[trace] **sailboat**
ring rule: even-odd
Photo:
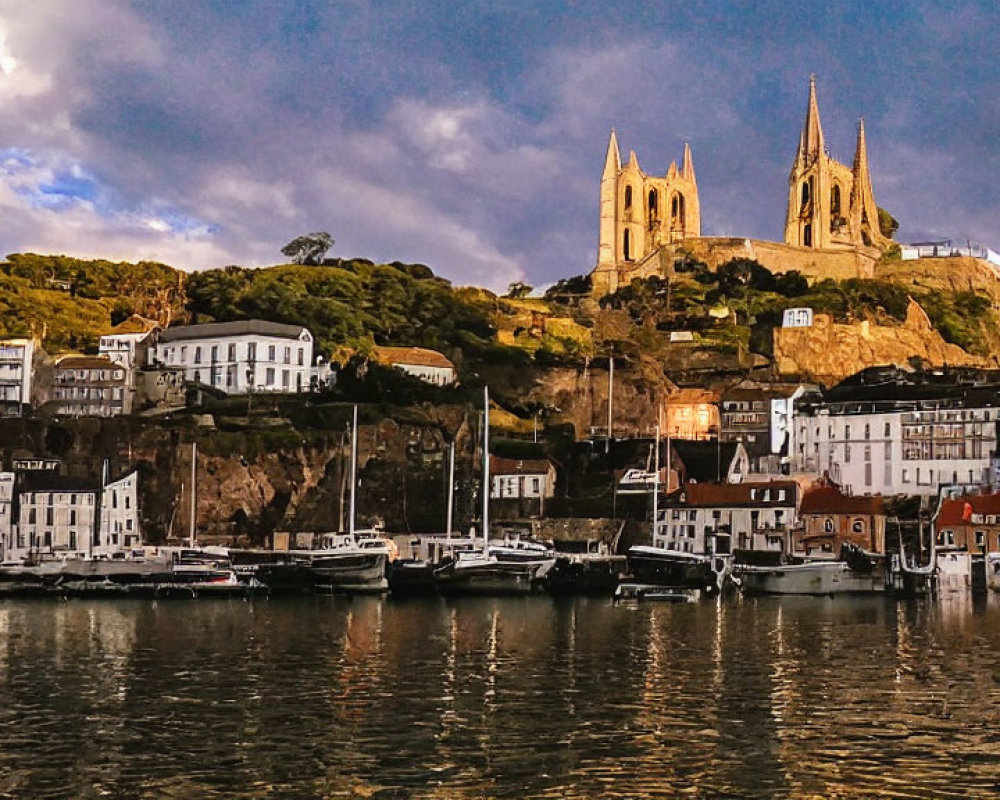
[[[706,595],[716,594],[723,588],[731,569],[730,557],[703,553],[691,553],[670,549],[667,545],[667,537],[660,535],[661,528],[667,528],[667,520],[661,518],[659,507],[659,474],[660,426],[656,425],[654,450],[654,466],[652,486],[652,545],[636,545],[629,548],[627,555],[629,578],[620,584],[615,594],[617,598],[658,599],[677,601],[691,601]]]
[[[391,552],[384,539],[370,531],[357,531],[355,526],[356,510],[357,473],[358,410],[356,404],[353,409],[350,463],[350,500],[347,532],[329,533],[321,535],[321,547],[315,550],[294,552],[296,556],[302,556],[307,559],[314,577],[316,589],[332,592],[381,592],[387,590],[386,567]]]
[[[456,552],[454,559],[437,568],[434,573],[439,591],[443,594],[525,594],[540,590],[544,579],[555,563],[555,556],[549,549],[530,542],[503,542],[494,546],[490,545],[489,505],[491,492],[489,450],[489,388],[484,386],[482,494],[483,501],[481,525],[482,533],[482,548]]]
[[[474,536],[457,535],[453,530],[455,451],[454,440],[449,447],[449,463],[447,488],[445,533],[420,536],[412,541],[413,551],[409,557],[396,558],[389,563],[387,570],[389,590],[393,596],[434,595],[438,593],[438,584],[434,572],[445,563],[453,559],[458,552],[475,549]]]

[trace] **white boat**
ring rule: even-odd
[[[491,545],[489,537],[489,507],[490,485],[489,456],[489,388],[484,388],[483,468],[482,493],[483,498],[482,521],[483,549],[458,552],[454,559],[434,570],[434,579],[441,594],[523,594],[542,590],[545,577],[555,564],[555,552],[539,543],[522,540],[508,540]]]
[[[386,566],[391,554],[390,544],[378,531],[360,531],[355,529],[355,518],[357,483],[356,467],[357,463],[358,411],[354,405],[352,425],[350,469],[350,506],[347,532],[327,533],[320,537],[320,549],[304,551],[293,551],[293,555],[307,560],[315,577],[315,589],[333,592],[382,592],[387,590]]]
[[[652,489],[652,544],[631,546],[627,552],[627,576],[616,591],[616,597],[625,594],[639,595],[653,599],[653,586],[666,598],[674,591],[683,597],[699,597],[717,594],[722,590],[731,571],[731,556],[711,553],[694,553],[671,549],[668,545],[668,539],[659,532],[668,524],[659,512],[660,430],[658,425],[656,429]]]
[[[748,593],[791,595],[826,595],[856,593],[879,593],[885,591],[885,582],[882,575],[856,573],[843,561],[817,561],[774,567],[742,567],[736,575],[743,590]]]

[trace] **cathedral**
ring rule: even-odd
[[[809,96],[805,122],[789,179],[789,198],[785,230],[785,243],[792,246],[821,249],[856,249],[864,247],[886,248],[891,242],[881,234],[870,177],[863,119],[859,121],[853,166],[849,168],[831,158],[825,147],[816,94],[815,75],[810,80]]]
[[[598,262],[592,274],[595,294],[610,293],[633,278],[659,274],[684,249],[714,265],[738,256],[755,258],[777,273],[795,268],[807,275],[827,274],[841,278],[844,272],[865,275],[891,241],[880,232],[877,206],[874,200],[869,169],[863,120],[859,121],[854,163],[849,167],[831,158],[825,146],[816,95],[816,77],[811,75],[806,115],[790,176],[784,244],[745,239],[701,238],[699,195],[690,148],[685,142],[681,169],[672,162],[664,178],[651,176],[641,170],[634,152],[623,167],[616,135],[612,130],[600,184],[600,218]]]

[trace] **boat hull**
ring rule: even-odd
[[[375,593],[387,590],[386,568],[387,556],[381,552],[334,554],[314,557],[310,565],[317,590],[336,592],[370,592]]]
[[[880,573],[863,573],[852,570],[846,563],[838,561],[769,568],[749,567],[740,570],[738,577],[744,592],[752,594],[797,595],[879,594],[886,592],[884,576]]]

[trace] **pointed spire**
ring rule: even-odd
[[[615,131],[612,128],[607,151],[604,172],[605,176],[617,174],[621,167],[620,154]]]
[[[629,167],[633,167],[637,170],[639,167],[636,155],[634,150],[630,150],[628,162],[626,166]]]
[[[676,178],[678,174],[678,170],[677,166],[676,161],[672,161],[668,169],[666,178],[667,177],[668,180],[672,180]]]
[[[819,157],[824,151],[824,140],[820,120],[816,95],[816,75],[811,73],[810,78],[809,96],[806,117],[800,142],[800,152],[806,161],[812,161]]]
[[[683,161],[683,170],[682,174],[684,178],[692,182],[695,182],[695,176],[691,151],[688,143],[684,142]]]

